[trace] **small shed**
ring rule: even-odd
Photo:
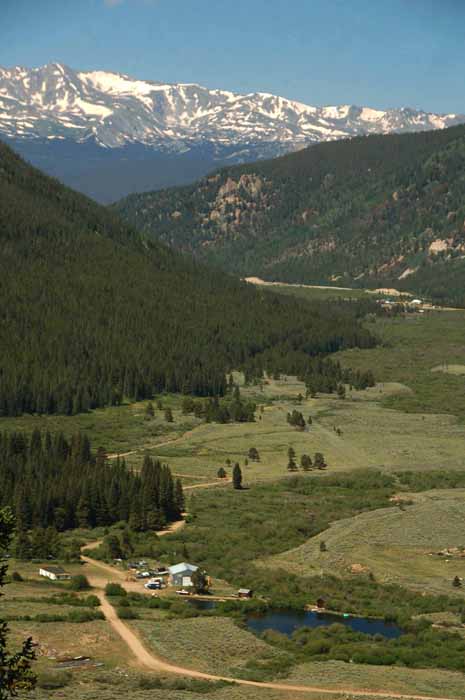
[[[72,576],[62,568],[58,566],[44,566],[39,569],[39,575],[50,579],[51,580],[55,581],[70,580]]]
[[[173,586],[192,587],[192,574],[199,569],[197,566],[184,562],[181,563],[168,568],[169,575],[169,583]]]
[[[253,597],[253,591],[250,589],[244,588],[240,588],[238,591],[238,597],[241,598],[245,599],[249,599]]]

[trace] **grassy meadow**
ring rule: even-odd
[[[354,289],[325,286],[312,286],[284,284],[274,284],[271,287],[266,285],[262,288],[281,294],[295,297],[310,301],[319,300],[325,301],[328,300],[355,300],[368,298],[372,298],[372,294],[366,290],[362,289]]]
[[[454,489],[402,495],[412,504],[401,507],[395,505],[334,522],[322,535],[310,539],[301,546],[263,562],[263,566],[280,567],[301,576],[323,573],[335,573],[346,578],[355,576],[349,572],[354,564],[363,566],[366,573],[371,572],[377,581],[384,583],[394,583],[416,590],[449,595],[453,594],[452,579],[457,575],[465,580],[465,558],[440,556],[435,553],[446,548],[465,547],[465,533],[463,527],[465,516],[465,489]],[[326,546],[326,551],[320,551],[320,543],[323,538]],[[464,596],[465,592],[460,587],[455,594]]]
[[[279,478],[287,474],[288,448],[293,447],[299,459],[302,454],[324,453],[330,472],[372,468],[394,471],[401,469],[418,470],[436,468],[465,469],[465,426],[453,415],[428,413],[405,413],[388,407],[390,401],[405,396],[410,397],[412,391],[406,386],[392,382],[380,384],[364,392],[349,391],[345,400],[326,395],[297,403],[297,395],[306,393],[304,385],[292,377],[277,381],[269,380],[260,393],[255,386],[242,390],[264,406],[263,412],[258,411],[256,423],[223,425],[203,424],[172,442],[150,449],[151,454],[169,463],[175,473],[184,477],[185,484],[210,483],[215,480],[217,470],[228,460],[240,463],[246,483]],[[312,416],[312,425],[303,432],[288,425],[286,419],[287,413],[294,409],[301,410],[306,420]],[[261,461],[245,463],[249,447],[257,447]]]
[[[286,682],[293,683],[311,683],[320,684],[325,687],[344,687],[370,690],[377,689],[393,693],[419,694],[432,695],[437,697],[446,696],[460,700],[463,696],[464,681],[463,674],[433,669],[406,669],[395,667],[376,666],[357,664],[349,664],[333,660],[325,663],[316,662],[303,664],[295,667],[291,672]],[[354,693],[348,696],[354,699],[358,696]]]
[[[64,431],[68,435],[80,430],[88,434],[94,446],[103,446],[109,454],[124,453],[129,464],[138,468],[145,451],[169,463],[173,471],[182,477],[187,487],[215,483],[217,470],[228,460],[240,463],[246,483],[276,479],[286,474],[287,452],[291,445],[297,454],[323,452],[332,471],[374,467],[389,470],[419,470],[435,468],[465,469],[465,377],[456,370],[456,366],[465,366],[464,312],[434,312],[426,315],[412,315],[405,318],[376,320],[372,328],[382,342],[377,348],[368,350],[350,350],[337,355],[342,364],[357,369],[372,369],[378,382],[377,386],[364,392],[349,391],[345,400],[323,395],[297,403],[298,394],[305,394],[305,386],[290,376],[277,380],[268,377],[261,386],[242,387],[243,396],[251,398],[259,405],[255,423],[227,424],[205,424],[191,415],[182,415],[180,396],[161,396],[162,411],[155,406],[155,417],[148,419],[145,411],[148,401],[99,410],[77,416],[28,416],[0,419],[0,429],[31,431],[35,428]],[[295,408],[314,421],[305,433],[287,425],[286,414]],[[244,465],[249,447],[257,447],[261,462]],[[164,411],[168,407],[173,410],[174,423],[165,422]],[[241,384],[242,376],[235,372],[235,379]],[[440,367],[447,371],[432,371]]]
[[[155,624],[142,620],[135,621],[131,623],[159,656],[164,656],[169,648],[169,660],[176,664],[185,665],[203,672],[240,678],[260,679],[260,673],[257,674],[257,668],[263,667],[263,680],[270,676],[266,673],[267,665],[279,663],[280,658],[285,660],[286,654],[272,647],[251,633],[238,627],[232,619],[219,617],[200,617],[188,619],[161,619]]]
[[[432,312],[423,315],[412,314],[405,317],[378,319],[373,325],[373,330],[380,340],[379,347],[369,350],[349,350],[336,355],[345,367],[369,369],[374,371],[377,381],[384,382],[398,382],[410,388],[411,392],[387,397],[383,402],[384,406],[411,413],[449,414],[459,417],[461,421],[465,421],[465,378],[459,372],[437,371],[438,368],[465,364],[465,313],[461,311],[449,311]]]

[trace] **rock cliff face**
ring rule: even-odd
[[[447,285],[465,291],[465,126],[425,134],[373,136],[319,145],[270,161],[224,169],[192,186],[130,197],[116,205],[118,210],[140,228],[175,247],[217,264],[244,277],[258,276],[270,280],[305,283],[335,283],[342,286],[397,286],[415,292],[432,290],[440,278],[444,297],[448,295]]]

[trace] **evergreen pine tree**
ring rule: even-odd
[[[303,470],[303,471],[307,471],[311,470],[312,466],[312,461],[310,457],[308,455],[304,454],[301,458],[301,466]]]
[[[16,696],[18,689],[29,691],[34,688],[36,679],[31,669],[31,664],[35,657],[32,644],[32,638],[28,638],[15,653],[10,651],[8,640],[9,629],[5,622],[0,621],[0,700],[6,700]],[[7,572],[7,567],[4,563],[4,554],[9,550],[14,530],[14,519],[11,510],[3,507],[0,511],[0,590],[5,584],[5,579]]]
[[[181,480],[178,478],[175,483],[175,491],[174,495],[175,509],[180,516],[183,513],[185,508],[185,501],[183,489]]]
[[[242,472],[238,463],[237,462],[234,466],[232,476],[234,489],[238,490],[242,489]]]

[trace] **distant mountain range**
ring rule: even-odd
[[[378,110],[350,105],[316,107],[261,92],[243,95],[219,89],[212,90],[196,84],[169,84],[139,80],[121,74],[101,71],[79,72],[56,62],[39,68],[0,68],[0,136],[33,163],[67,183],[102,201],[112,201],[129,193],[190,182],[221,165],[247,162],[274,157],[321,142],[375,133],[407,132],[440,129],[465,122],[465,115],[439,115],[408,109]]]
[[[241,276],[257,276],[273,281],[368,287],[389,286],[425,295],[442,304],[465,305],[465,125],[447,129],[413,134],[375,135],[316,145],[276,159],[222,169],[189,186],[130,196],[117,204],[115,209],[139,229],[172,246]]]

